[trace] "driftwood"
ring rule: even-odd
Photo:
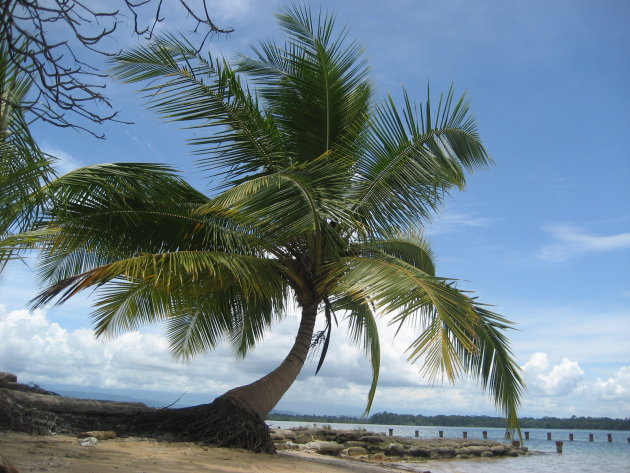
[[[0,372],[0,383],[7,383],[9,382],[13,383],[17,382],[17,377],[15,374],[7,372],[1,371]]]
[[[48,434],[52,433],[75,434],[79,432],[97,430],[112,430],[123,427],[141,413],[155,411],[141,403],[130,403],[111,401],[88,400],[65,397],[31,384],[23,384],[12,382],[0,382],[0,429],[6,429],[34,434]],[[5,379],[16,379],[10,377]]]
[[[220,397],[210,404],[176,409],[168,408],[151,408],[142,403],[134,402],[99,401],[63,397],[34,385],[26,385],[13,382],[0,382],[0,428],[37,434],[57,433],[75,435],[88,431],[109,431],[116,436],[137,435],[179,441],[192,441],[224,447],[244,448],[257,452],[274,453],[275,449],[268,426],[258,415],[243,409],[228,398]]]
[[[48,391],[43,389],[37,385],[33,384],[22,384],[15,382],[0,382],[0,389],[4,389],[13,391],[17,391],[33,393],[48,395],[58,396],[58,394],[51,391]]]
[[[45,411],[57,413],[62,413],[84,415],[94,415],[101,416],[114,415],[118,416],[150,411],[152,409],[142,403],[136,402],[124,402],[80,399],[68,397],[39,394],[30,392],[25,392],[0,388],[0,395],[4,394],[14,401],[27,408],[34,408]]]

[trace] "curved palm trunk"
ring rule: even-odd
[[[297,378],[305,362],[312,340],[317,312],[317,305],[303,308],[299,329],[293,346],[284,361],[273,371],[251,384],[233,389],[222,395],[221,398],[228,399],[257,415],[263,420],[279,401]]]
[[[166,421],[158,417],[158,430],[172,432],[182,429],[181,438],[189,440],[200,440],[217,446],[243,448],[258,452],[275,453],[275,447],[271,439],[269,428],[264,421],[266,417],[294,382],[305,362],[311,343],[317,312],[317,303],[303,307],[300,325],[294,344],[284,361],[273,371],[251,384],[230,390],[207,405],[181,409],[178,414]],[[154,419],[150,424],[157,425]]]

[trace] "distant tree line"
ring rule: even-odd
[[[295,415],[273,412],[268,416],[268,420],[323,423],[343,423],[393,425],[473,427],[504,428],[506,424],[505,418],[488,416],[440,415],[430,416],[382,412],[374,414],[367,418],[362,418],[346,416]],[[595,430],[630,430],[630,418],[620,419],[572,416],[571,418],[544,417],[540,418],[525,417],[520,419],[521,428]]]

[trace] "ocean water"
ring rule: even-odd
[[[630,431],[567,430],[557,429],[522,429],[530,433],[530,441],[523,441],[533,454],[516,457],[506,457],[471,459],[429,460],[416,464],[418,472],[429,470],[433,473],[602,473],[630,473],[630,444],[627,439],[630,438]],[[437,438],[439,429],[444,431],[444,438],[462,438],[464,431],[468,432],[468,439],[483,439],[482,431],[488,431],[488,439],[504,442],[504,429],[496,428],[450,427],[425,427],[365,424],[319,424],[283,421],[268,421],[269,426],[287,428],[329,425],[334,429],[365,429],[372,432],[387,433],[389,428],[394,428],[394,436],[413,437],[418,429],[420,438]],[[556,453],[555,440],[564,441],[562,454]],[[553,440],[547,441],[547,432],[551,432]],[[608,442],[607,433],[612,434],[613,442]],[[574,433],[574,441],[569,441],[569,433]],[[589,441],[589,433],[594,434],[594,442]]]

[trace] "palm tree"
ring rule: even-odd
[[[11,62],[5,43],[0,43],[0,240],[29,229],[41,213],[41,202],[31,198],[40,188],[54,178],[54,172],[52,166],[53,158],[42,152],[31,134],[28,121],[23,112],[23,105],[33,100],[29,96],[31,81]],[[14,252],[4,252],[0,260],[0,273],[11,256]]]
[[[334,319],[343,318],[355,343],[364,349],[371,362],[373,381],[366,406],[369,411],[379,377],[380,353],[376,317],[386,317],[401,330],[420,329],[408,352],[409,361],[420,363],[428,376],[453,380],[464,374],[478,379],[515,428],[523,384],[504,332],[512,324],[457,288],[454,280],[436,276],[432,252],[421,231],[451,189],[464,187],[466,172],[491,163],[479,137],[465,96],[457,99],[452,90],[441,96],[436,108],[428,95],[425,104],[417,107],[405,93],[402,110],[391,99],[375,103],[360,45],[347,40],[347,30],[337,31],[332,15],[313,18],[306,9],[287,8],[277,17],[287,37],[285,45],[265,42],[231,66],[226,60],[203,56],[185,41],[168,36],[118,56],[113,75],[128,82],[147,82],[143,89],[151,107],[167,119],[188,123],[199,135],[191,140],[202,168],[214,170],[224,183],[211,197],[196,191],[168,168],[145,164],[113,164],[81,168],[49,185],[50,218],[41,229],[21,236],[17,244],[36,244],[42,251],[42,277],[49,285],[35,300],[36,305],[65,300],[88,287],[99,291],[93,318],[97,335],[113,335],[149,323],[164,322],[174,356],[187,358],[214,348],[223,338],[229,340],[238,356],[244,356],[295,303],[302,314],[294,345],[278,368],[251,384],[232,389],[209,404],[143,421],[161,428],[181,426],[189,438],[201,438],[222,445],[272,450],[263,420],[294,382],[314,344],[321,343],[323,362]],[[314,335],[316,318],[325,320],[326,330]]]

